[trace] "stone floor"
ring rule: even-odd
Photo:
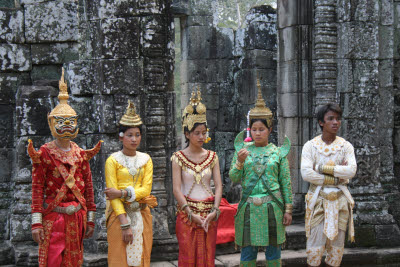
[[[391,267],[400,266],[400,247],[395,248],[351,248],[345,249],[345,252],[341,266],[346,267],[378,267]],[[304,249],[300,250],[284,250],[282,253],[282,266],[288,266],[292,267],[301,266],[306,266],[306,254]],[[217,267],[239,267],[240,253],[224,255],[217,256],[215,262]],[[150,265],[153,267],[173,267],[178,266],[177,261],[165,261],[163,262],[154,262]],[[257,266],[265,266],[265,258],[264,253],[260,252],[258,256]]]
[[[346,248],[341,266],[348,267],[371,267],[375,266],[380,267],[400,267],[400,247],[388,248],[381,248],[371,247],[369,248]],[[288,266],[292,267],[301,266],[306,266],[305,239],[304,225],[298,224],[294,224],[287,228],[287,241],[285,244],[285,248],[282,252],[282,266]],[[239,250],[235,253],[234,244],[226,244],[217,246],[217,254],[215,262],[217,267],[234,267],[239,266],[240,256]],[[37,266],[37,248],[33,247],[21,247],[15,251],[16,257],[20,261],[15,265],[0,265],[1,266]],[[107,267],[107,254],[95,254],[85,253],[83,267]],[[152,267],[173,267],[179,265],[175,259],[170,261],[153,261],[151,264]],[[257,266],[265,266],[265,257],[263,252],[259,252]]]

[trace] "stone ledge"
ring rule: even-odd
[[[356,267],[361,266],[365,267],[394,266],[399,266],[400,262],[400,247],[397,247],[388,249],[364,248],[346,248],[341,267]],[[289,266],[293,267],[298,266],[306,266],[306,253],[304,249],[302,250],[284,250],[282,253],[282,266]],[[240,253],[216,256],[216,266],[234,267],[239,266],[240,260]],[[163,266],[178,266],[176,261],[169,262],[165,261],[166,262],[154,262],[150,265],[156,267]],[[264,252],[259,252],[258,257],[257,266],[265,266],[265,259]]]

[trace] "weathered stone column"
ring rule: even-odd
[[[394,15],[393,26],[393,70],[393,86],[394,109],[393,114],[394,120],[393,139],[393,143],[394,179],[393,181],[395,186],[398,188],[400,187],[400,29],[400,0],[393,0],[393,11]],[[400,194],[394,194],[388,199],[391,204],[389,210],[394,216],[396,220],[398,225],[400,225],[400,205],[397,204],[400,202]]]
[[[376,1],[372,4],[368,1],[351,2],[347,1],[339,1],[336,8],[338,36],[337,55],[338,61],[337,93],[340,97],[340,103],[343,109],[342,131],[341,135],[354,145],[358,167],[357,175],[352,180],[349,185],[352,194],[357,204],[355,209],[356,243],[361,246],[394,246],[399,245],[400,232],[393,215],[399,214],[394,201],[399,194],[398,187],[393,174],[393,139],[393,128],[396,117],[394,116],[393,75],[398,75],[393,69],[394,45],[394,1]]]
[[[292,180],[292,186],[294,197],[294,214],[299,216],[304,210],[304,201],[303,196],[309,186],[302,179],[300,175],[300,163],[302,147],[306,141],[310,139],[312,135],[313,98],[312,77],[312,48],[313,14],[312,9],[313,5],[313,1],[309,0],[279,0],[278,5],[278,71],[277,90],[278,118],[279,122],[278,135],[280,141],[282,141],[285,135],[291,140],[292,146],[289,158]]]
[[[315,93],[315,100],[314,107],[318,107],[320,105],[331,102],[337,102],[336,86],[337,70],[336,56],[337,38],[336,11],[336,0],[318,0],[314,2],[314,34],[313,39],[314,43],[313,56],[313,86]]]

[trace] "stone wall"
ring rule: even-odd
[[[11,1],[5,0],[0,2],[0,106],[1,112],[0,137],[1,141],[0,192],[1,203],[0,210],[0,235],[1,251],[0,264],[4,264],[14,262],[14,255],[17,264],[29,264],[36,261],[34,257],[29,258],[33,242],[30,236],[30,194],[31,181],[30,172],[31,164],[26,152],[27,139],[31,137],[37,147],[50,139],[50,134],[46,121],[46,115],[54,104],[54,100],[57,95],[56,85],[61,73],[61,67],[64,63],[78,59],[78,36],[77,3],[72,1]],[[83,131],[91,127],[82,123]],[[82,144],[82,134],[77,140]]]
[[[172,189],[169,159],[172,152],[182,146],[176,144],[175,121],[175,95],[173,91],[173,17],[179,17],[181,22],[182,61],[181,66],[182,110],[187,103],[192,89],[199,86],[208,109],[208,117],[212,140],[206,147],[218,152],[224,183],[224,193],[230,202],[238,202],[241,186],[233,186],[227,176],[233,154],[233,142],[237,133],[245,127],[245,115],[255,101],[257,73],[261,81],[264,99],[279,119],[271,139],[275,144],[287,134],[293,143],[290,159],[296,214],[301,221],[304,210],[303,199],[308,185],[300,179],[299,166],[302,145],[319,131],[315,119],[315,107],[329,100],[339,102],[344,110],[341,134],[355,146],[359,169],[350,186],[356,201],[355,216],[357,246],[398,246],[400,238],[399,180],[400,170],[400,83],[400,34],[399,30],[400,0],[366,1],[319,0],[278,0],[278,22],[274,10],[265,6],[251,8],[246,18],[246,28],[237,30],[216,27],[214,2],[210,0],[194,1],[140,0],[136,1],[46,0],[0,0],[0,256],[0,264],[37,265],[36,247],[30,236],[30,212],[31,164],[26,152],[27,139],[31,137],[36,148],[51,140],[45,116],[56,104],[61,66],[66,67],[70,93],[70,102],[80,116],[80,133],[75,141],[84,148],[91,148],[100,138],[105,141],[103,149],[91,162],[98,209],[95,237],[85,241],[86,253],[105,254],[107,247],[104,214],[104,163],[109,154],[119,149],[116,123],[124,111],[128,98],[135,102],[146,126],[141,150],[150,153],[154,162],[153,194],[158,198],[159,206],[153,211],[154,235],[153,259],[171,259],[177,256],[177,244],[174,234],[175,205]]]
[[[46,116],[57,103],[58,83],[62,65],[65,69],[70,93],[70,103],[80,116],[79,121],[80,133],[74,141],[84,148],[90,148],[100,139],[104,140],[103,149],[91,162],[97,209],[95,236],[85,242],[85,253],[106,253],[107,248],[104,212],[105,207],[104,190],[104,165],[106,158],[120,147],[117,137],[117,122],[125,110],[128,98],[135,103],[145,125],[141,150],[151,154],[154,164],[153,194],[157,197],[159,205],[153,212],[154,241],[153,259],[172,259],[177,257],[177,244],[174,234],[175,209],[169,160],[171,153],[177,149],[175,127],[175,98],[172,79],[174,55],[173,35],[174,31],[173,16],[181,18],[182,44],[181,82],[183,107],[187,104],[192,88],[199,86],[208,109],[208,119],[211,130],[212,142],[206,146],[218,152],[225,186],[225,194],[230,201],[238,202],[240,194],[240,186],[233,187],[228,177],[228,171],[233,154],[233,141],[237,133],[245,127],[245,115],[256,99],[256,78],[258,73],[268,106],[276,113],[276,44],[275,11],[269,7],[258,7],[251,10],[247,17],[247,28],[236,31],[215,27],[214,15],[210,10],[211,3],[192,3],[188,7],[181,3],[179,9],[175,2],[171,11],[169,1],[69,1],[65,0],[37,1],[0,1],[2,16],[0,47],[2,62],[0,73],[1,82],[0,103],[2,122],[0,136],[3,146],[0,154],[2,159],[0,196],[3,200],[0,209],[1,243],[5,245],[0,249],[2,257],[0,264],[13,262],[18,265],[35,265],[37,260],[36,246],[29,235],[30,229],[31,164],[26,152],[27,139],[32,139],[36,148],[52,139],[46,121]],[[276,132],[270,139],[276,142]]]
[[[195,88],[200,88],[204,102],[207,107],[207,118],[212,141],[204,147],[216,151],[220,160],[220,166],[224,187],[224,196],[231,202],[238,202],[240,197],[240,186],[231,184],[228,173],[234,152],[233,143],[237,133],[246,128],[246,116],[249,109],[254,105],[257,93],[256,80],[258,75],[260,79],[264,98],[272,111],[276,113],[276,17],[275,10],[268,6],[262,6],[251,9],[246,17],[246,28],[236,30],[217,27],[216,15],[212,5],[205,5],[201,2],[192,4],[188,7],[177,1],[173,6],[173,10],[181,16],[182,59],[181,66],[181,111],[188,104],[191,93]],[[271,141],[276,143],[276,133],[271,136]],[[181,147],[187,146],[183,141]]]
[[[357,204],[355,208],[356,246],[394,246],[399,244],[398,178],[394,175],[393,169],[396,165],[396,155],[392,151],[398,147],[396,135],[393,135],[393,128],[397,121],[394,112],[396,105],[393,99],[398,86],[393,86],[393,75],[397,76],[395,64],[398,44],[398,16],[397,3],[390,1],[352,1],[325,0],[321,1],[307,1],[297,6],[297,1],[278,1],[279,17],[279,43],[280,50],[278,83],[282,84],[278,90],[284,90],[294,84],[295,91],[291,94],[292,102],[299,111],[304,104],[309,110],[290,114],[294,121],[302,123],[303,127],[299,123],[283,129],[282,134],[295,134],[303,141],[299,143],[300,147],[310,138],[319,133],[314,111],[317,106],[330,101],[338,102],[343,108],[341,135],[354,145],[358,166],[357,174],[349,186]],[[285,57],[297,52],[294,61],[294,68],[290,68],[290,60]],[[281,115],[285,118],[284,101],[277,103],[282,110]],[[299,162],[299,151],[293,151],[292,158]],[[312,44],[311,53],[298,53],[310,51],[305,44]],[[299,94],[305,86],[308,95]],[[303,21],[313,13],[312,21]],[[304,191],[299,189],[297,196],[301,196]],[[303,30],[312,31],[312,36]],[[312,77],[308,72],[312,68]],[[303,85],[298,81],[306,81]],[[305,13],[309,15],[298,16]]]
[[[393,11],[394,15],[393,24],[393,90],[394,106],[393,115],[394,119],[393,126],[393,151],[394,159],[393,157],[394,164],[393,168],[394,176],[394,182],[395,186],[400,187],[400,119],[400,1],[395,0],[393,3]],[[400,194],[394,194],[388,199],[390,204],[389,211],[393,215],[396,220],[398,225],[400,225],[400,208],[398,204],[400,201]]]
[[[31,138],[36,148],[51,140],[46,117],[48,112],[57,104],[58,82],[63,64],[66,69],[70,93],[70,103],[80,116],[79,121],[80,133],[74,141],[84,148],[91,148],[100,139],[105,141],[102,150],[91,162],[97,207],[96,230],[93,238],[85,241],[85,252],[105,253],[107,248],[104,212],[105,207],[104,188],[104,162],[111,153],[119,149],[117,122],[125,110],[129,98],[134,102],[145,124],[143,140],[140,150],[151,154],[154,164],[153,194],[157,197],[159,205],[153,212],[155,258],[169,255],[163,244],[175,244],[168,227],[171,223],[168,219],[169,207],[173,207],[170,170],[167,160],[175,147],[175,117],[168,115],[175,113],[173,85],[172,78],[174,52],[172,42],[172,18],[168,1],[69,1],[65,0],[39,1],[22,0],[18,1],[0,1],[0,80],[1,138],[0,203],[0,241],[2,245],[0,251],[0,264],[13,263],[25,266],[37,264],[37,248],[30,236],[30,228],[31,164],[26,152],[27,139]]]

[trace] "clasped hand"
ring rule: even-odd
[[[205,232],[208,232],[209,223],[215,219],[216,215],[216,211],[212,211],[214,212],[209,213],[206,218],[202,218],[200,215],[192,214],[191,219],[192,217],[192,221],[203,228]]]

